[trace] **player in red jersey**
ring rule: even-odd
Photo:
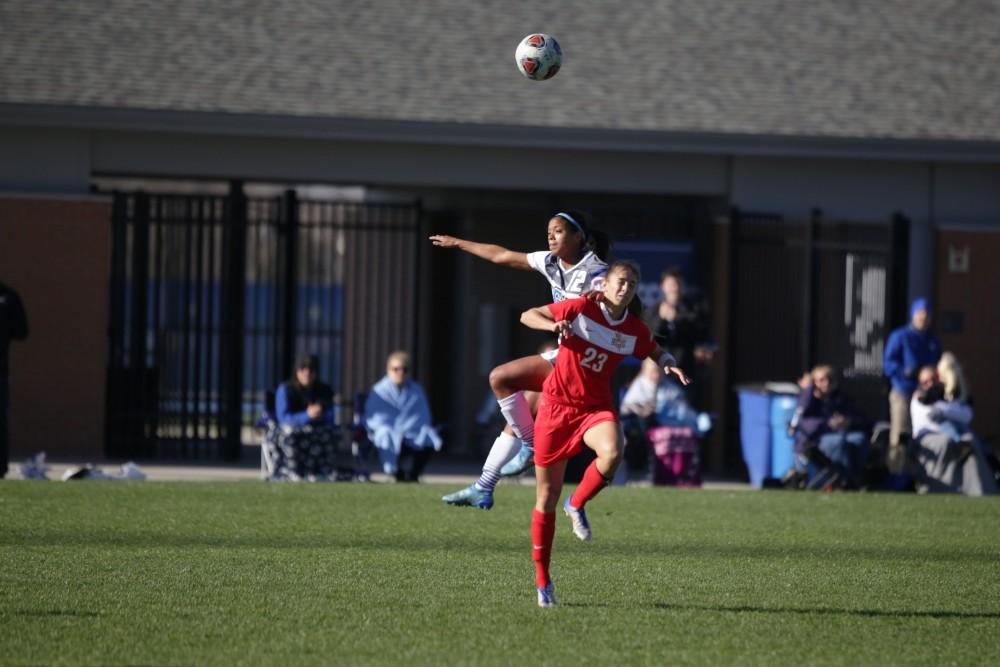
[[[627,305],[633,298],[640,278],[638,265],[625,259],[610,264],[602,296],[598,301],[576,298],[529,310],[521,315],[521,322],[530,328],[555,332],[562,340],[553,372],[545,380],[534,428],[536,480],[536,500],[532,520],[533,559],[535,563],[539,606],[546,607],[556,604],[549,568],[555,525],[555,510],[559,500],[567,461],[585,445],[593,450],[597,457],[586,470],[574,494],[567,499],[562,509],[571,520],[574,534],[582,540],[591,540],[591,530],[583,507],[612,479],[622,458],[624,443],[612,404],[611,377],[614,370],[626,356],[655,359],[668,375],[673,373],[686,386],[690,381],[672,357],[655,343],[649,330],[639,318],[628,312]]]

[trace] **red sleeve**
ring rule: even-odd
[[[552,303],[547,306],[555,321],[572,320],[583,311],[584,306],[588,301],[584,298],[576,298]]]

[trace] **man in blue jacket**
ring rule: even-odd
[[[935,366],[943,353],[940,340],[929,331],[931,319],[929,301],[925,298],[916,298],[910,308],[910,323],[893,331],[888,338],[884,354],[883,371],[892,384],[889,396],[890,412],[890,446],[887,462],[890,473],[898,474],[904,471],[905,457],[901,441],[903,432],[909,435],[911,431],[909,407],[912,395],[917,385],[917,376],[922,366]]]

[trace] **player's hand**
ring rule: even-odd
[[[691,380],[680,367],[670,366],[664,366],[664,372],[668,375],[676,375],[681,384],[685,386],[690,384]]]
[[[562,320],[553,323],[553,333],[557,334],[558,338],[560,342],[572,336],[573,334],[570,321]]]
[[[444,247],[446,248],[459,247],[460,239],[451,236],[443,235],[431,235],[429,238],[435,246]]]
[[[592,289],[584,292],[580,294],[580,297],[587,299],[587,300],[595,303],[599,302],[603,294],[600,290]]]

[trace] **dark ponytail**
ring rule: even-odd
[[[612,244],[610,237],[603,231],[591,228],[591,220],[589,215],[581,211],[572,209],[569,209],[564,212],[574,219],[583,235],[583,238],[580,250],[581,256],[585,254],[589,251],[593,251],[596,256],[603,261],[607,263],[609,257]]]
[[[588,239],[587,244],[597,257],[607,263],[612,244],[610,237],[604,231],[596,230],[588,230]]]

